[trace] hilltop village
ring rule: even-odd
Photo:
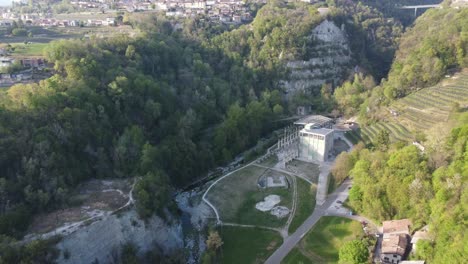
[[[245,1],[237,0],[203,0],[197,1],[189,0],[160,0],[144,2],[140,1],[114,1],[110,5],[108,1],[70,1],[65,12],[80,13],[89,17],[85,19],[61,19],[56,17],[52,8],[49,9],[34,5],[31,7],[27,0],[14,2],[14,8],[3,8],[1,16],[4,19],[0,21],[0,25],[5,26],[11,26],[12,22],[19,19],[30,25],[34,25],[46,27],[57,26],[66,27],[117,26],[123,22],[117,18],[119,14],[139,12],[155,12],[163,14],[168,17],[185,18],[190,17],[203,16],[211,22],[219,22],[229,24],[239,24],[252,21],[252,16],[251,12]],[[24,10],[35,10],[35,12],[24,12]]]

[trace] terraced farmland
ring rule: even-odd
[[[348,139],[355,143],[361,140],[365,142],[365,143],[369,143],[373,142],[376,138],[380,131],[385,130],[389,132],[391,142],[402,141],[408,141],[412,139],[412,135],[406,128],[399,124],[394,122],[389,122],[383,121],[363,128],[357,131],[351,131],[346,134]]]
[[[392,108],[399,112],[398,121],[403,125],[412,130],[416,130],[423,131],[429,129],[437,123],[445,122],[448,120],[450,112],[455,104],[456,103],[463,107],[468,106],[468,71],[464,71],[463,73],[458,74],[452,78],[444,81],[443,84],[439,84],[435,86],[423,89],[404,98],[395,102],[392,106]]]
[[[387,122],[383,121],[366,127],[361,130],[361,136],[365,142],[370,142],[375,140],[380,131],[384,130],[388,131],[390,136],[390,140],[394,142],[399,141],[409,141],[412,137],[410,132],[404,127],[397,123],[391,122]]]
[[[354,142],[362,140],[366,143],[374,141],[380,130],[386,130],[389,132],[391,141],[408,141],[412,139],[412,132],[420,131],[424,132],[430,129],[438,123],[448,122],[450,113],[456,103],[461,107],[468,107],[468,70],[464,70],[462,73],[458,73],[454,77],[447,79],[435,86],[423,89],[405,97],[393,103],[387,110],[391,109],[399,113],[395,118],[393,115],[391,121],[381,121],[375,124],[364,127],[360,130],[347,132],[346,137]]]

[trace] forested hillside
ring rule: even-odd
[[[416,254],[412,258],[425,260],[429,263],[462,263],[466,260],[467,228],[465,217],[468,199],[466,185],[468,175],[467,166],[467,130],[468,116],[466,112],[466,75],[468,43],[468,10],[443,8],[428,11],[416,20],[415,24],[402,35],[398,49],[387,80],[383,81],[380,86],[372,88],[370,76],[356,75],[353,81],[347,83],[335,90],[335,98],[341,110],[348,115],[359,113],[362,124],[371,123],[363,129],[369,134],[361,134],[362,138],[374,136],[373,142],[366,147],[360,144],[350,153],[341,154],[334,172],[336,178],[349,174],[353,179],[353,186],[350,192],[349,205],[357,212],[379,221],[394,219],[411,218],[414,231],[428,224],[431,239],[418,242]],[[408,131],[400,122],[407,119],[413,121],[411,129],[412,139],[420,142],[424,148],[408,145]],[[440,108],[444,108],[445,119],[440,119],[431,111],[436,111]],[[441,82],[445,75],[451,76],[456,73],[454,77]],[[427,113],[424,121],[418,111]],[[398,143],[391,144],[389,138]]]
[[[171,186],[179,186],[189,183],[215,165],[223,164],[245,149],[255,144],[260,137],[273,129],[274,119],[284,114],[286,107],[282,102],[279,81],[285,74],[283,63],[289,58],[306,56],[307,47],[312,44],[307,34],[323,19],[313,6],[302,4],[286,4],[278,1],[270,3],[261,8],[252,24],[215,36],[220,30],[206,27],[207,34],[195,37],[189,33],[194,24],[187,23],[183,31],[174,31],[170,23],[162,18],[141,16],[129,21],[144,32],[134,39],[123,35],[108,39],[58,41],[49,45],[45,52],[48,61],[54,64],[56,75],[37,84],[17,85],[0,95],[1,156],[0,166],[4,172],[0,179],[0,233],[19,237],[28,225],[32,214],[68,206],[67,194],[79,183],[90,178],[123,177],[144,177],[136,187],[138,208],[142,216],[148,216],[166,206],[170,200]],[[347,10],[342,3],[334,8],[330,18],[343,22],[362,13],[349,32],[358,36],[351,41],[357,50],[372,46],[379,50],[392,48],[395,29],[374,11],[360,6]],[[365,35],[365,29],[357,29],[364,23],[371,23],[377,34]],[[358,54],[355,59],[376,62],[381,58]]]
[[[463,263],[466,256],[465,246],[468,242],[466,233],[467,227],[464,219],[467,210],[468,194],[466,186],[468,174],[467,166],[468,146],[468,115],[465,113],[459,117],[459,124],[448,136],[445,144],[442,149],[433,149],[426,153],[420,153],[417,147],[400,144],[385,146],[379,145],[378,149],[372,150],[357,148],[350,154],[345,153],[341,155],[340,160],[349,170],[354,182],[350,191],[349,204],[356,211],[379,221],[394,219],[411,218],[414,231],[428,224],[432,240],[422,240],[417,243],[418,250],[415,259],[423,259],[431,263]]]
[[[137,185],[137,193],[146,215],[164,206],[169,199],[169,187],[186,184],[215,165],[227,161],[240,151],[255,143],[258,138],[272,128],[270,120],[281,114],[280,97],[272,84],[275,79],[262,77],[275,75],[262,71],[255,72],[216,50],[210,50],[190,41],[186,41],[165,22],[145,21],[153,30],[135,39],[122,36],[104,40],[76,41],[58,41],[47,48],[46,55],[49,61],[55,64],[56,74],[51,78],[32,85],[16,85],[1,95],[1,154],[0,163],[3,173],[0,179],[0,233],[18,236],[27,226],[32,214],[67,205],[67,193],[81,181],[94,177],[144,177],[142,183]],[[227,133],[230,145],[214,145],[206,129],[217,126],[227,114],[227,124],[215,129],[217,134]],[[230,120],[245,123],[229,126]],[[233,138],[233,133],[240,133],[243,137]],[[144,184],[155,180],[159,184]]]
[[[468,9],[462,9],[458,10],[445,8],[441,10],[432,9],[428,11],[416,21],[415,26],[409,30],[407,34],[402,37],[397,54],[388,78],[388,82],[385,86],[385,95],[390,98],[396,98],[407,94],[419,88],[423,88],[434,84],[441,80],[448,71],[468,66],[468,59],[466,55],[468,52]]]

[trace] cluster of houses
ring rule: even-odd
[[[26,20],[22,19],[28,25],[32,25],[44,27],[64,27],[95,26],[116,26],[116,19],[113,17],[109,17],[104,19],[90,19],[84,20],[70,19],[66,19],[60,20],[62,19],[48,18],[30,18]],[[15,19],[0,19],[0,27],[7,27],[12,26]],[[30,17],[32,16],[27,16]]]
[[[401,264],[424,264],[424,261],[419,260],[415,261],[404,261],[412,249],[415,252],[417,241],[421,239],[429,240],[429,235],[426,227],[414,233],[413,237],[411,237],[410,229],[411,227],[411,221],[408,219],[399,220],[383,221],[383,234],[380,255],[380,259],[382,263]]]
[[[161,10],[165,12],[166,16],[173,17],[191,17],[199,15],[206,15],[210,21],[219,21],[225,23],[241,23],[251,21],[252,19],[250,12],[242,0],[160,0],[155,2],[157,10]]]
[[[10,86],[16,83],[20,83],[29,82],[33,79],[33,69],[41,69],[46,67],[46,61],[41,58],[13,58],[5,56],[0,57],[0,68],[5,68],[10,66],[17,62],[22,66],[22,69],[18,71],[10,73],[0,73],[0,87]]]
[[[118,12],[160,12],[169,17],[185,18],[186,17],[194,17],[200,15],[204,15],[211,21],[216,21],[226,23],[232,23],[236,24],[251,21],[252,17],[250,12],[244,1],[240,0],[163,0],[141,1],[134,0],[130,1],[116,1],[111,4],[104,0],[89,0],[85,1],[71,1],[70,4],[77,7],[77,10],[91,15],[101,13],[109,14],[109,17],[102,19],[97,19],[79,20],[63,20],[55,19],[53,13],[43,13],[37,12],[29,14],[21,14],[10,8],[2,8],[2,19],[0,22],[0,26],[11,26],[14,20],[21,20],[30,25],[34,25],[46,27],[55,26],[69,27],[82,26],[112,26],[116,25],[115,18],[111,17]]]

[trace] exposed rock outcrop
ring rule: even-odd
[[[312,30],[310,37],[311,43],[307,49],[306,60],[301,60],[289,61],[286,65],[290,72],[289,78],[282,82],[288,97],[299,91],[309,92],[314,88],[320,88],[323,83],[331,83],[337,86],[351,67],[351,53],[348,41],[344,27],[340,28],[330,21],[325,20]]]
[[[81,263],[91,263],[96,260],[100,263],[111,263],[116,254],[120,251],[122,245],[129,242],[135,245],[140,253],[153,249],[156,244],[164,253],[169,253],[173,250],[183,248],[183,240],[182,229],[180,225],[175,225],[169,226],[160,218],[155,216],[150,219],[146,224],[138,218],[137,212],[133,208],[132,210],[115,215],[110,216],[103,220],[95,222],[63,238],[63,240],[56,245],[63,253],[66,249],[69,253],[67,260],[62,253],[58,260],[58,263],[76,264]]]

